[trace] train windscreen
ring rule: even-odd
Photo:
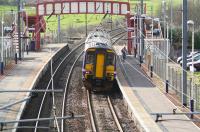
[[[108,53],[107,58],[107,65],[114,65],[115,63],[115,58],[113,53]]]
[[[86,64],[93,64],[94,62],[94,52],[88,52],[86,56]]]

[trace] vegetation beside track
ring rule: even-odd
[[[85,15],[61,15],[61,28],[66,29],[69,27],[77,27],[84,26],[85,24]],[[160,0],[144,0],[144,3],[148,4],[147,5],[147,13],[150,14],[151,14],[151,10],[153,10],[153,14],[156,15],[159,10],[160,10],[161,2]],[[3,12],[7,11],[11,11],[11,10],[15,11],[17,10],[17,6],[10,6],[8,5],[13,5],[13,1],[11,0],[10,1],[6,0],[3,0],[1,1],[5,3],[1,3],[6,5],[0,5],[0,11],[4,11]],[[57,16],[53,16],[48,20],[47,27],[47,32],[53,31],[57,29]],[[89,14],[88,16],[87,14],[88,24],[91,25],[92,25],[100,23],[100,22],[103,17],[103,15],[95,15]],[[30,15],[35,15],[36,13],[34,7],[25,7],[25,9],[28,13]],[[139,0],[130,0],[131,4],[131,10],[134,14],[135,10],[135,6],[133,6],[137,3],[141,3],[140,2]],[[180,4],[181,0],[173,0],[173,5],[175,5]],[[119,17],[120,16],[113,16],[113,19],[115,19]],[[121,0],[126,2],[129,0]],[[170,2],[170,0],[167,0],[165,1]],[[111,16],[107,16],[107,18],[109,17]],[[46,19],[48,18],[46,17],[45,17]]]

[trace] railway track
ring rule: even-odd
[[[65,72],[62,73],[62,77],[60,79],[62,80],[67,78],[66,82],[67,80],[66,86],[62,87],[56,87],[55,85],[55,89],[63,89],[64,91],[64,95],[62,92],[60,95],[52,93],[52,108],[53,108],[51,112],[53,117],[59,116],[60,117],[64,117],[63,110],[64,105],[66,98],[67,95],[65,94],[67,93],[68,83],[71,76],[71,71],[73,70],[74,64],[76,62],[73,62],[75,57],[77,53],[83,50],[83,47],[84,43],[81,43],[81,44],[74,48],[63,60],[56,69],[53,74],[53,76],[56,75],[57,71],[62,69],[64,70],[62,67],[61,69],[63,62],[64,63],[68,65],[64,65],[62,66],[65,66],[66,68]],[[53,124],[53,128],[55,128],[55,130],[61,131],[63,130],[62,126],[63,122],[63,120],[61,120],[61,124],[56,120],[50,124]],[[40,107],[37,118],[39,118],[38,119],[42,117],[41,113],[45,113],[43,112],[42,112],[44,105],[44,100],[48,98],[46,98],[47,93],[45,91]],[[37,132],[38,130],[38,126],[42,125],[43,127],[43,123],[39,123],[38,120],[35,125],[35,127],[34,132]],[[49,87],[52,86],[52,80],[50,80],[46,89],[50,89],[51,88],[53,89],[54,85],[53,83],[53,87]],[[63,102],[61,107],[60,103],[61,105],[60,100],[56,99],[60,97],[62,98]],[[61,115],[60,113],[60,109],[62,109]],[[67,67],[71,67],[70,69],[68,68]],[[59,76],[61,76],[60,74]],[[59,126],[61,125],[61,127]],[[65,62],[66,61],[68,62]]]
[[[86,90],[82,88],[83,84],[82,85],[82,81],[80,78],[81,74],[82,60],[82,58],[77,64],[77,66],[72,69],[77,69],[74,71],[69,72],[75,74],[72,74],[72,80],[71,77],[70,77],[66,84],[66,86],[68,86],[65,93],[66,95],[64,100],[63,105],[64,106],[62,110],[62,116],[66,115],[70,115],[72,113],[76,115],[85,115],[85,119],[77,119],[72,121],[68,120],[64,121],[64,119],[61,124],[61,131],[90,131],[92,130],[90,125],[87,124],[90,124],[88,111],[86,99],[87,98],[85,92],[86,94]],[[75,65],[75,64],[76,63],[72,64]],[[120,34],[122,34],[121,32]],[[80,61],[81,63],[79,63]]]
[[[93,94],[88,91],[87,90],[88,104],[88,105],[90,113],[90,117],[92,129],[92,131],[98,132],[103,131],[118,131],[123,132],[123,130],[121,126],[120,121],[119,121],[116,113],[110,99],[109,95],[101,94]]]
[[[87,92],[87,97],[88,107],[90,115],[90,122],[92,130],[93,131],[97,132],[102,131],[118,131],[122,132],[125,131],[129,131],[138,132],[138,131],[133,120],[131,119],[125,106],[124,105],[123,98],[120,92],[112,94],[113,93],[101,93],[91,94],[88,90]],[[112,36],[113,41],[113,45],[118,41],[125,36],[124,34],[128,31],[120,31],[122,32],[117,32],[116,34]],[[114,31],[119,31],[120,29],[116,30]]]
[[[36,119],[52,117],[63,117],[67,115],[81,114],[86,116],[84,120],[79,120],[75,121],[76,123],[71,122],[63,119],[64,120],[44,121],[39,121],[33,122],[28,124],[24,123],[19,127],[18,132],[24,132],[31,131],[38,132],[49,131],[53,132],[58,131],[64,132],[65,131],[73,131],[86,130],[90,131],[91,129],[89,121],[89,114],[87,110],[87,99],[86,90],[82,89],[81,78],[81,73],[82,59],[80,59],[83,49],[84,42],[77,46],[65,56],[61,57],[61,60],[56,62],[56,66],[53,65],[53,70],[49,71],[43,85],[46,90],[55,89],[63,89],[64,93],[55,93],[57,94],[47,92],[41,93],[40,97],[41,99],[39,104],[37,109],[34,105],[34,113],[38,114],[27,118],[36,118]],[[126,32],[123,31],[114,36],[115,37],[121,35]],[[57,81],[53,81],[54,79],[50,79],[51,73],[52,72],[53,77]],[[121,130],[117,126],[112,130]],[[73,103],[76,105],[81,102],[80,106],[73,106]],[[74,68],[75,70],[78,64],[78,69],[75,73]],[[120,123],[115,123],[113,120],[113,124],[118,124]],[[78,126],[74,124],[82,124]],[[79,102],[76,104],[75,101]],[[74,82],[74,84],[69,84]],[[74,93],[76,94],[74,97]],[[81,125],[81,130],[80,128]]]
[[[25,113],[26,114],[22,116],[22,119],[32,118],[33,119],[46,118],[50,117],[54,117],[54,115],[52,116],[51,114],[54,109],[54,105],[51,104],[55,104],[55,96],[60,96],[60,93],[55,93],[57,94],[46,92],[42,93],[39,93],[35,101],[31,101],[29,104]],[[65,68],[65,65],[67,68],[67,65],[71,65],[70,60],[73,60],[74,56],[79,52],[80,49],[82,51],[84,43],[81,43],[72,50],[66,55],[64,56],[60,56],[60,57],[57,61],[53,63],[52,68],[52,70],[48,70],[45,77],[41,82],[39,88],[47,90],[53,89],[63,89],[60,87],[56,87],[58,81],[52,81],[54,80],[58,80],[55,78],[58,78]],[[50,131],[48,130],[52,127],[50,125],[49,127],[50,121],[35,121],[37,122],[25,123],[20,123],[18,129],[16,130],[20,132],[35,131],[33,132],[42,131]],[[53,77],[55,79],[51,79],[51,71],[53,75]],[[37,104],[35,104],[36,102],[37,100]],[[58,126],[57,124],[56,128]]]
[[[82,48],[84,44],[83,42],[82,44],[81,44],[76,47],[66,56],[65,57],[59,64],[57,68],[55,70],[52,76],[55,76],[58,70],[63,69],[61,68],[63,63],[65,62],[66,64],[65,60],[70,66],[70,59],[71,61],[74,55],[75,57],[76,52],[80,50],[82,50]],[[55,104],[55,96],[53,92],[52,95],[52,102],[53,106],[51,107],[53,107],[52,116],[54,117],[59,116],[59,115],[60,114],[56,115],[56,108],[58,112],[60,108],[60,106]],[[42,115],[41,114],[44,107],[44,103],[47,96],[46,97],[47,93],[48,92],[45,92],[41,103],[37,117],[38,119],[42,117]],[[54,85],[54,83],[52,88],[52,80],[53,82],[52,78],[49,82],[47,88],[46,86],[46,90],[50,89],[51,87],[53,90]],[[37,121],[35,125],[35,127],[34,132],[37,132],[38,130],[38,126],[42,125],[45,123],[40,123],[40,125],[38,121]],[[57,120],[55,120],[56,122],[55,121],[56,126],[53,126],[59,131],[60,128]],[[64,90],[63,101],[65,98],[65,94],[66,88],[61,87],[58,89],[62,89]],[[73,69],[73,65],[70,67],[72,67],[68,73],[68,78],[70,78],[71,74],[71,70]],[[55,89],[57,89],[56,87]],[[57,101],[56,103],[58,103]],[[61,117],[63,117],[62,115]]]
[[[64,117],[65,116],[67,112],[66,111],[66,105],[68,93],[69,88],[69,84],[72,74],[73,68],[74,70],[75,64],[76,64],[78,60],[81,56],[83,54],[83,50],[78,56],[72,65],[70,70],[69,73],[67,80],[65,90],[64,88],[64,93],[62,105],[62,113],[61,117]],[[61,123],[61,132],[64,132],[66,127],[64,126],[66,125],[64,120],[62,120]]]
[[[76,106],[78,104],[77,102],[84,105],[85,102],[83,101],[79,101],[83,98],[78,99],[73,95],[79,93],[81,94],[77,95],[80,96],[84,96],[84,94],[83,94],[79,92],[81,91],[85,92],[83,91],[85,90],[81,89],[82,85],[81,83],[78,87],[78,85],[80,81],[82,82],[82,80],[79,80],[77,78],[71,79],[73,75],[76,76],[72,73],[75,72],[77,73],[74,73],[79,75],[76,77],[80,78],[81,74],[82,59],[80,60],[81,64],[80,64],[76,67],[80,69],[76,72],[77,71],[72,71],[74,70],[76,66],[75,66],[81,56],[82,53],[82,51],[73,63],[70,70],[69,71],[66,82],[64,90],[64,94],[62,104],[62,108],[61,117],[63,117],[66,115],[73,114],[83,114],[87,111],[85,110],[80,111],[79,109],[83,109],[81,108],[85,106]],[[83,123],[88,121],[78,120],[73,122],[62,120],[61,122],[61,126],[60,130],[61,132],[68,131],[77,131],[84,130],[82,131],[89,129],[87,130],[91,130]],[[125,32],[122,32],[113,37],[119,36]],[[75,124],[80,124],[80,126],[76,127],[72,125]],[[72,83],[70,87],[70,83],[74,82],[77,82],[73,84]],[[76,107],[70,105],[74,104]]]

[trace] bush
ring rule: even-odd
[[[196,32],[195,33],[195,39],[194,37],[195,40],[194,41],[195,49],[200,49],[200,31]]]
[[[1,0],[1,5],[15,5],[16,4],[16,0]]]
[[[177,47],[181,48],[182,40],[182,29],[180,28],[173,28],[172,31],[172,37],[173,43],[174,45],[172,46]],[[196,31],[198,32],[195,32],[194,43],[194,48],[196,49],[200,49],[200,31]],[[191,48],[192,46],[192,33],[190,30],[188,33],[188,48]],[[171,34],[170,36],[171,30],[170,28],[169,31],[169,38],[171,41]]]

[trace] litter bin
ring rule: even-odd
[[[30,49],[31,51],[35,51],[35,41],[32,40],[30,44]]]

